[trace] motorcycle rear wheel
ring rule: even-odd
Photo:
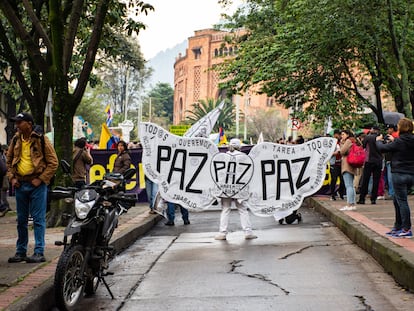
[[[84,277],[81,273],[82,266],[84,261],[84,248],[80,245],[73,245],[64,250],[59,259],[56,270],[54,283],[56,304],[59,310],[73,310],[77,304],[82,298],[84,293],[85,283]]]

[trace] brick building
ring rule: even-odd
[[[188,38],[188,47],[184,56],[180,54],[176,59],[174,66],[174,124],[178,124],[186,118],[186,111],[191,110],[193,104],[200,100],[212,99],[216,100],[223,96],[222,91],[217,87],[220,81],[216,72],[209,69],[222,62],[227,57],[232,57],[237,51],[237,47],[229,45],[224,38],[232,34],[228,32],[209,29],[195,31],[194,36]],[[268,109],[273,108],[280,111],[280,116],[287,121],[289,114],[289,110],[275,103],[274,99],[263,95],[259,95],[251,91],[241,96],[238,95],[233,97],[233,102],[247,117],[253,115],[257,109]]]

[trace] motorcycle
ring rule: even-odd
[[[113,233],[118,223],[118,217],[136,204],[136,197],[125,193],[126,182],[135,174],[135,169],[130,168],[124,174],[114,173],[105,174],[103,180],[96,181],[80,189],[73,187],[55,187],[50,193],[52,200],[64,199],[68,203],[73,203],[75,213],[70,218],[64,232],[63,241],[56,241],[55,245],[65,246],[57,264],[54,281],[55,297],[56,304],[59,310],[73,310],[84,295],[90,296],[95,294],[100,283],[104,284],[112,299],[115,299],[104,277],[113,273],[107,271],[109,262],[115,254],[115,250],[109,243]],[[64,174],[70,174],[70,165],[62,159],[61,164]]]

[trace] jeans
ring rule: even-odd
[[[167,205],[167,217],[169,221],[174,222],[175,216],[175,203],[168,202]],[[182,219],[185,221],[189,219],[189,215],[188,210],[179,205],[181,214],[182,215]]]
[[[411,229],[411,222],[410,209],[408,203],[408,194],[411,188],[414,184],[414,173],[407,174],[397,173],[393,173],[392,178],[394,189],[394,194],[393,201],[395,209],[396,217],[394,227],[397,229],[403,229],[407,230]]]
[[[343,178],[346,190],[347,199],[347,203],[350,204],[355,204],[356,202],[356,194],[355,189],[353,184],[354,176],[354,175],[348,172],[344,172],[343,174]]]
[[[386,172],[388,188],[388,195],[391,197],[395,196],[394,195],[394,189],[392,180],[391,163],[392,162],[388,161],[386,163]]]
[[[34,253],[40,254],[44,254],[45,244],[46,218],[47,190],[47,185],[43,183],[37,187],[33,186],[30,182],[20,182],[20,187],[15,189],[17,218],[17,227],[18,237],[16,245],[16,253],[23,254],[27,254],[28,240],[28,219],[30,215],[33,217],[34,235],[35,241]]]
[[[158,190],[158,185],[147,178],[145,178],[145,182],[147,198],[148,200],[150,209],[154,209],[154,206],[156,197]]]

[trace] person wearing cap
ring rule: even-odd
[[[46,261],[44,256],[46,223],[47,193],[47,186],[54,175],[58,167],[58,159],[55,151],[49,139],[34,129],[34,122],[33,118],[29,113],[21,112],[11,119],[15,124],[17,131],[15,135],[12,139],[7,154],[7,175],[10,181],[11,185],[15,189],[17,220],[17,226],[18,238],[16,244],[16,254],[8,259],[8,263],[16,263],[25,261],[28,263],[38,263]],[[28,221],[30,215],[33,219],[34,235],[35,243],[33,256],[27,257],[28,243],[29,238],[28,233]]]
[[[364,138],[363,142],[363,146],[365,150],[367,155],[364,163],[362,175],[362,181],[361,183],[359,200],[356,204],[365,204],[365,198],[368,193],[368,188],[370,179],[372,174],[372,188],[370,200],[371,200],[371,204],[376,204],[376,202],[381,174],[382,168],[383,158],[382,154],[378,150],[376,146],[376,138],[380,133],[380,128],[377,126],[373,126],[369,134]]]
[[[221,211],[219,233],[215,237],[216,240],[226,240],[227,232],[229,217],[231,210],[232,203],[234,202],[236,206],[240,216],[241,225],[243,230],[245,234],[245,239],[254,239],[258,237],[253,234],[248,210],[247,209],[243,202],[238,202],[238,199],[226,198],[221,198],[222,212]],[[226,153],[230,155],[235,156],[243,154],[240,150],[241,146],[241,140],[234,138],[230,140],[228,149],[229,149]]]

